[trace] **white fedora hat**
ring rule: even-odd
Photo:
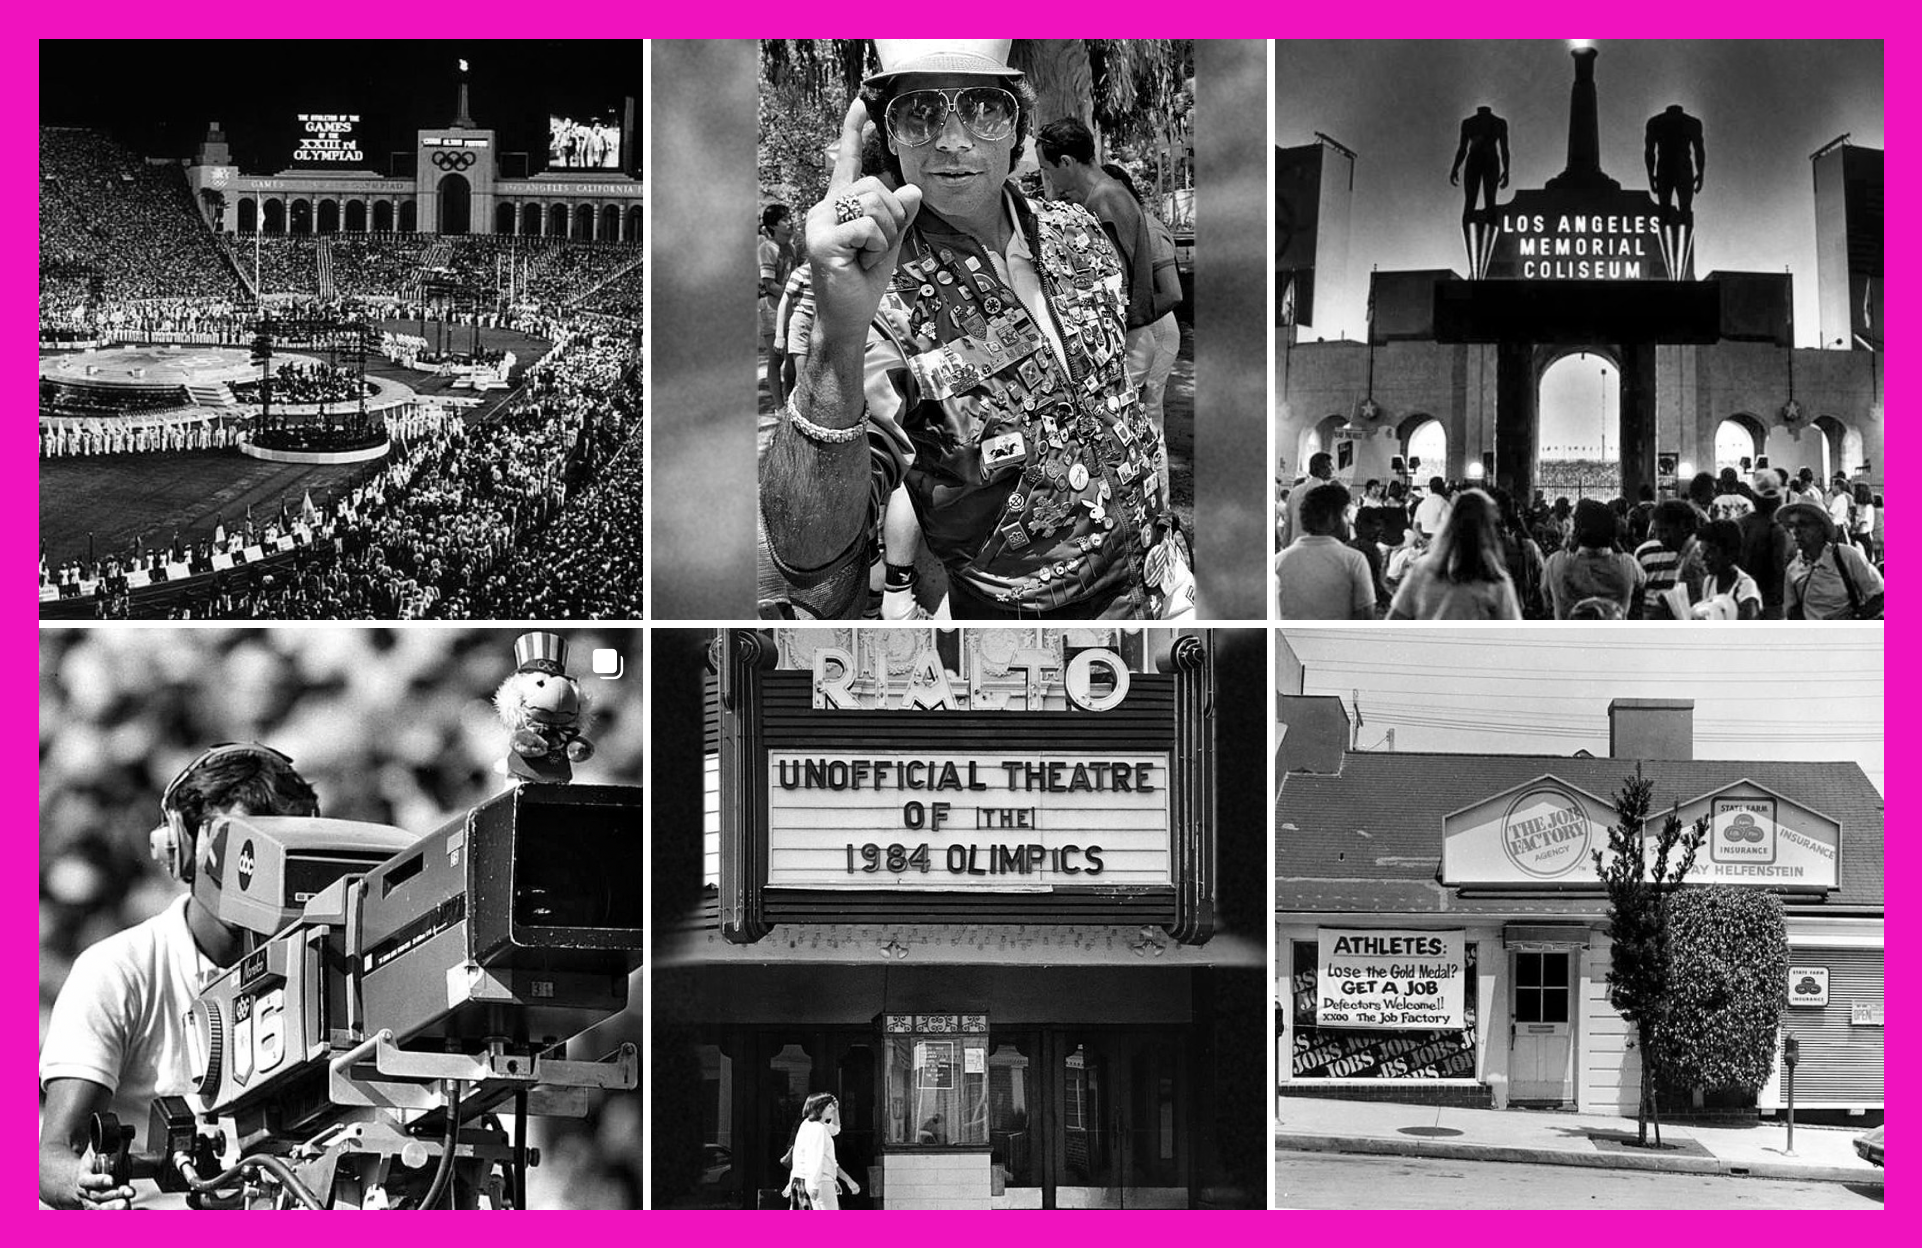
[[[876,86],[896,76],[908,74],[974,74],[1014,79],[1022,76],[1020,71],[1009,68],[1007,62],[1012,39],[874,39],[873,44],[882,69],[864,80],[864,86]]]

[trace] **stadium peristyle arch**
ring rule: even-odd
[[[642,241],[643,186],[639,177],[624,169],[552,169],[529,176],[506,176],[518,155],[501,152],[496,131],[475,125],[468,115],[464,86],[455,120],[446,127],[417,130],[412,154],[396,153],[393,172],[382,173],[373,165],[300,165],[269,174],[247,173],[234,164],[226,138],[214,122],[186,172],[193,192],[219,191],[215,225],[224,233],[362,234],[369,233],[496,234],[637,245]]]

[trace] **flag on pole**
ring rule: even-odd
[[[212,540],[217,547],[225,547],[227,537],[223,519],[217,516],[217,520]]]

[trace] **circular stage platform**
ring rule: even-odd
[[[287,450],[261,446],[245,438],[238,444],[242,453],[252,458],[279,463],[309,465],[338,465],[372,461],[386,456],[392,447],[390,441],[384,438],[374,445],[344,451],[321,451]]]
[[[140,389],[169,389],[191,385],[242,382],[258,378],[259,372],[247,349],[206,346],[140,346],[111,348],[45,358],[40,361],[40,379],[78,385]]]
[[[71,389],[103,407],[125,407],[120,413],[101,410],[70,415],[42,410],[41,426],[58,428],[69,422],[118,418],[130,425],[169,424],[215,418],[243,419],[255,413],[254,405],[237,402],[229,386],[259,380],[260,369],[246,348],[187,345],[183,346],[123,346],[43,357],[40,361],[40,381]],[[364,405],[369,413],[384,411],[416,401],[421,396],[405,382],[369,372],[366,377],[370,390]],[[314,354],[280,351],[274,355],[275,364],[321,365],[326,362]],[[291,404],[275,401],[274,413],[297,416],[322,414],[319,404]],[[350,399],[327,405],[333,415],[359,404]]]

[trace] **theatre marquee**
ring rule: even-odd
[[[1178,634],[1160,663],[1055,636],[1021,650],[1021,670],[997,662],[1005,687],[992,687],[962,650],[906,649],[894,663],[871,665],[835,650],[803,667],[779,668],[774,638],[752,630],[722,630],[711,652],[708,682],[707,877],[717,892],[721,933],[730,941],[754,942],[780,923],[1138,924],[1162,927],[1179,940],[1200,944],[1212,934],[1214,839],[1211,656],[1205,635]]]

